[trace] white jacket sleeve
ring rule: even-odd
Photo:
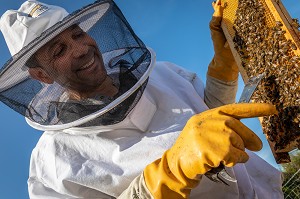
[[[71,173],[79,166],[70,161],[75,158],[75,159],[79,160],[80,155],[77,155],[69,151],[69,147],[67,147],[66,143],[60,143],[60,139],[55,141],[51,135],[44,133],[41,137],[36,147],[31,154],[30,171],[28,182],[28,190],[30,199],[74,199],[85,198],[110,199],[115,197],[110,196],[85,184],[81,183],[80,179],[84,178],[84,175],[79,176],[79,173]],[[65,148],[66,153],[63,152]],[[64,160],[67,164],[63,163]],[[94,176],[91,172],[91,176]]]
[[[56,191],[48,187],[40,181],[36,179],[30,178],[29,177],[28,184],[28,190],[30,199],[80,199],[84,198],[103,199],[111,199],[116,197],[109,196],[99,191],[91,189],[85,186],[69,182],[65,182],[65,186],[70,188],[73,189],[75,188],[79,190],[82,190],[82,194],[79,194],[80,196],[69,195],[65,193],[63,194],[59,193]]]
[[[140,194],[146,198],[151,198],[144,182],[141,169],[134,177],[126,175],[127,171],[121,170],[114,162],[107,164],[108,160],[97,156],[108,154],[109,158],[113,158],[109,152],[114,152],[119,151],[119,146],[115,150],[107,145],[112,145],[111,140],[107,143],[98,141],[103,139],[96,134],[88,135],[71,135],[60,132],[58,134],[45,132],[41,137],[36,147],[32,152],[30,166],[30,172],[28,182],[28,188],[30,199],[52,199],[57,198],[64,199],[80,199],[84,198],[89,199],[110,199],[119,197],[122,198],[134,198],[135,195]],[[129,164],[131,170],[137,169],[138,165],[133,165],[130,158],[125,158]],[[126,161],[122,157],[122,164]],[[120,161],[115,158],[114,161]]]
[[[33,179],[29,179],[28,182],[29,191],[30,197],[32,199],[56,199],[60,198],[61,199],[65,198],[72,199],[77,199],[78,197],[73,196],[69,196],[60,194],[53,190],[49,188],[48,188],[42,183]],[[135,178],[129,186],[117,199],[153,199],[153,197],[149,191],[145,183],[143,175],[141,173],[141,175]],[[107,196],[103,196],[103,193],[99,192],[97,194],[96,190],[91,190],[88,192],[92,191],[96,193],[93,195],[99,195],[94,198],[102,199],[100,198],[115,198],[113,197]],[[88,188],[84,187],[84,189],[86,192]]]

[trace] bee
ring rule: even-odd
[[[271,20],[269,10],[264,8],[265,4],[258,0],[239,0],[239,4],[236,13],[236,20],[234,21],[233,28],[235,32],[233,39],[234,46],[240,56],[242,61],[241,65],[245,70],[248,76],[255,76],[262,73],[266,74],[264,78],[253,95],[252,100],[256,102],[262,102],[271,103],[276,106],[279,115],[264,117],[261,123],[264,132],[267,136],[269,140],[275,143],[274,149],[279,158],[275,160],[279,162],[287,159],[282,151],[296,139],[300,143],[300,61],[300,56],[294,54],[297,47],[295,43],[291,40],[285,38],[287,33],[283,28],[283,21],[274,21],[273,26],[267,25],[267,20]],[[293,23],[299,23],[295,19]],[[280,3],[279,0],[275,3]]]

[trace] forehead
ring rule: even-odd
[[[48,42],[38,50],[35,54],[37,55],[45,51],[51,50],[50,49],[54,46],[61,41],[64,41],[64,37],[65,38],[70,35],[75,31],[77,30],[81,30],[81,28],[76,24],[75,24],[71,26],[66,29],[60,33]]]

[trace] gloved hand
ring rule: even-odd
[[[207,74],[222,81],[228,82],[236,80],[238,77],[238,68],[228,44],[225,36],[221,27],[222,16],[224,7],[221,4],[221,0],[217,0],[216,2],[212,4],[214,11],[212,19],[209,25],[214,48],[215,54],[212,60],[209,65]]]
[[[200,182],[203,173],[204,174],[221,163],[228,167],[231,167],[238,163],[245,163],[249,158],[244,148],[254,151],[259,151],[262,147],[262,142],[254,133],[238,120],[244,118],[265,116],[275,114],[276,110],[274,106],[269,104],[247,103],[241,104],[232,104],[223,106],[200,113],[190,118],[173,146],[163,154],[162,158],[157,160],[146,167],[144,171],[144,178],[148,189],[156,199],[165,198],[170,198],[174,199],[181,198],[187,198],[191,190]]]

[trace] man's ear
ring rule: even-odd
[[[33,68],[29,68],[28,71],[32,78],[33,78],[40,81],[48,84],[52,84],[54,81],[43,68],[39,67],[35,67]]]

